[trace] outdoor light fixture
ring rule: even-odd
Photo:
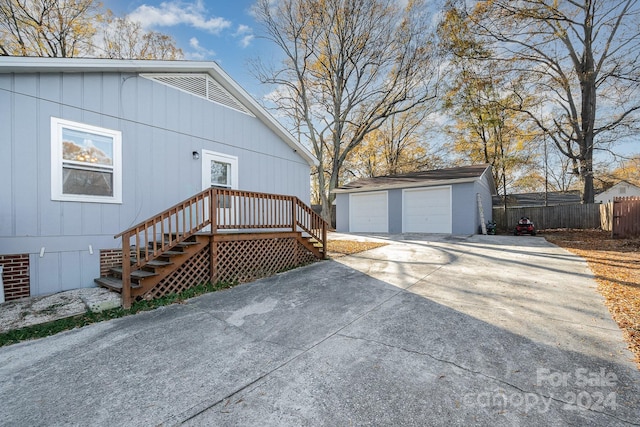
[[[193,151],[192,153],[192,157],[194,160],[198,160],[200,157],[200,155],[198,151]]]

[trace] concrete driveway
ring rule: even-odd
[[[591,425],[604,426],[640,424],[640,373],[596,290],[595,281],[582,260],[538,237],[482,236],[463,237],[429,236],[386,236],[389,245],[363,253],[319,263],[158,310],[85,327],[47,338],[0,348],[0,424],[16,426],[59,425],[313,425],[465,425]]]

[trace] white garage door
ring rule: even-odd
[[[451,200],[451,187],[439,187],[441,188],[418,189],[404,190],[403,195],[403,232],[430,233],[452,233]]]
[[[349,203],[349,217],[350,224],[349,228],[350,232],[380,232],[384,233],[388,232],[388,209],[387,192],[376,192],[372,193],[350,194]]]

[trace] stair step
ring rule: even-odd
[[[185,255],[186,253],[187,252],[169,250],[171,251],[166,251],[161,254],[160,256],[172,256]]]
[[[93,280],[94,282],[99,285],[106,288],[120,292],[121,292],[122,288],[122,283],[121,279],[110,277],[101,277]],[[140,286],[135,283],[131,283],[131,288],[137,288]]]
[[[154,272],[147,271],[143,270],[135,270],[131,272],[131,278],[138,279],[143,279],[149,277],[155,276],[158,275]],[[119,274],[122,275],[122,268],[120,267],[113,267],[115,268],[111,268],[111,271]]]
[[[175,246],[182,247],[186,247],[196,245],[200,244],[199,243],[194,241],[185,241],[180,243],[179,243]]]
[[[163,261],[156,259],[149,261],[145,264],[145,266],[152,267],[163,267],[168,266],[173,264],[172,262],[168,261]],[[136,264],[137,260],[136,258],[131,258],[131,259],[132,264]]]
[[[171,256],[182,255],[186,253],[182,251],[168,250],[169,251],[160,252],[159,251],[158,256]],[[144,248],[140,248],[140,252],[147,252],[152,253],[152,249],[150,248],[146,248],[142,247]],[[135,249],[133,249],[132,252],[135,252]]]
[[[319,249],[323,248],[323,244],[321,243],[316,239],[312,237],[307,237],[308,242],[312,244],[314,247]]]
[[[177,244],[173,247],[187,247],[199,244],[198,242],[192,241],[185,241]],[[156,245],[156,249],[160,249],[161,247],[161,243],[157,241]],[[150,242],[148,245],[149,248],[153,248],[153,242]],[[165,245],[168,246],[170,242],[165,242]]]

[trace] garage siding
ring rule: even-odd
[[[336,231],[342,233],[349,233],[349,194],[344,193],[336,194],[335,205],[336,203]]]
[[[402,234],[402,210],[403,208],[402,203],[403,193],[402,189],[393,189],[388,191],[388,205],[389,215],[389,234]]]
[[[336,194],[337,215],[336,226],[338,232],[365,232],[361,224],[355,224],[357,228],[352,228],[352,209],[351,198],[360,195],[386,192],[387,196],[386,208],[370,209],[365,214],[373,213],[380,216],[382,209],[387,216],[387,231],[390,234],[400,234],[404,232],[414,232],[403,223],[406,216],[405,209],[405,195],[409,192],[419,190],[434,190],[446,188],[450,190],[450,227],[449,231],[439,230],[435,232],[446,232],[456,235],[469,235],[478,233],[480,222],[480,218],[476,196],[480,193],[486,222],[492,219],[491,196],[496,191],[492,188],[492,178],[488,169],[480,178],[473,182],[445,184],[431,187],[427,186],[414,188],[393,188],[381,191],[342,193]],[[429,229],[421,232],[434,232]]]
[[[479,221],[479,217],[477,205],[477,197],[474,182],[454,185],[452,191],[452,224],[453,234],[459,235],[476,234],[478,229]]]
[[[485,222],[493,220],[492,216],[493,210],[492,208],[493,202],[492,196],[493,194],[490,188],[490,186],[485,176],[483,179],[475,183],[475,192],[481,195],[482,204],[484,213]],[[478,223],[480,223],[479,214],[478,215]]]

